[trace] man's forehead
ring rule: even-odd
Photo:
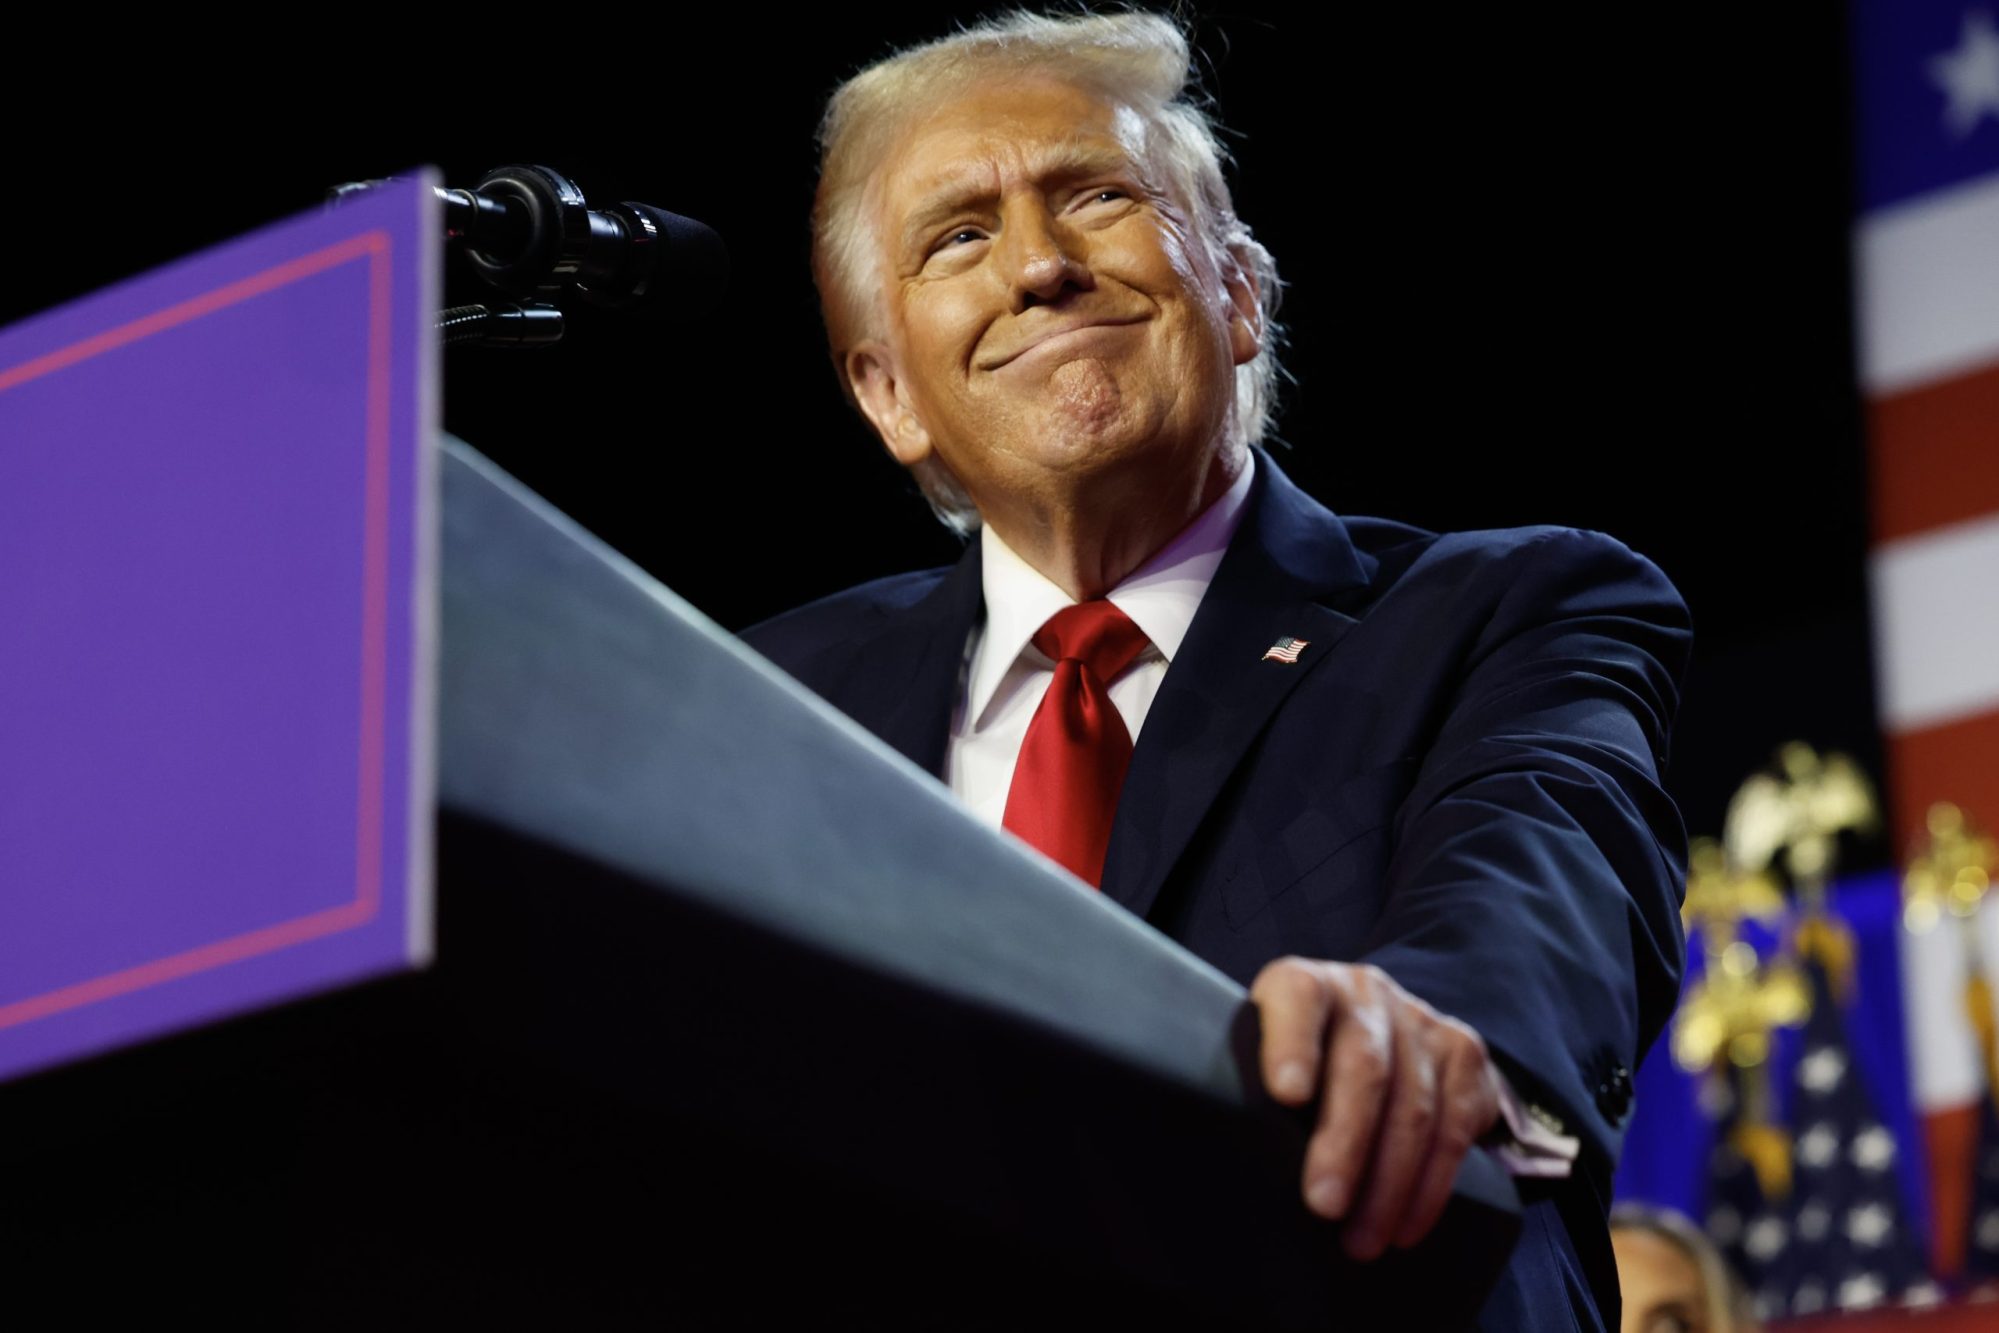
[[[1016,171],[1026,179],[1142,168],[1142,159],[1116,140],[1078,134],[1061,140],[1029,143],[1000,141],[964,145],[964,151],[938,155],[904,177],[899,191],[907,203],[996,187],[1004,177]]]
[[[1025,83],[986,83],[936,104],[918,117],[884,161],[884,174],[906,205],[929,196],[992,184],[998,174],[1018,170],[1034,176],[1054,171],[1143,168],[1146,126],[1131,107],[1052,79]]]

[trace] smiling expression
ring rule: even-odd
[[[872,186],[884,284],[884,335],[857,344],[845,361],[857,398],[891,450],[905,464],[941,456],[991,522],[996,510],[1143,468],[1171,468],[1197,481],[1230,440],[1235,366],[1258,353],[1255,293],[1231,262],[1225,273],[1145,158],[1143,125],[1133,111],[1061,81],[987,78],[919,120],[888,155]]]

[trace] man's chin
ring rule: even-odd
[[[1048,378],[1046,390],[1050,427],[1065,437],[1093,439],[1115,429],[1124,413],[1124,395],[1115,377],[1099,358],[1089,357],[1067,361],[1055,368]]]

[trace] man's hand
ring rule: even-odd
[[[1378,1257],[1389,1245],[1412,1246],[1434,1226],[1447,1202],[1456,1170],[1469,1148],[1492,1127],[1500,1113],[1495,1071],[1479,1034],[1408,993],[1377,967],[1286,957],[1264,966],[1249,991],[1262,1016],[1261,1068],[1266,1085],[1277,1101],[1298,1107],[1320,1097],[1317,1125],[1306,1151],[1303,1180],[1306,1205],[1328,1219],[1348,1218],[1341,1237],[1348,1254],[1361,1262]]]

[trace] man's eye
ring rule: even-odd
[[[950,234],[941,244],[940,248],[958,245],[962,243],[969,243],[983,238],[983,233],[975,229],[965,228]]]
[[[1112,187],[1105,187],[1091,193],[1087,202],[1099,203],[1119,201],[1129,198],[1128,194],[1123,190]]]

